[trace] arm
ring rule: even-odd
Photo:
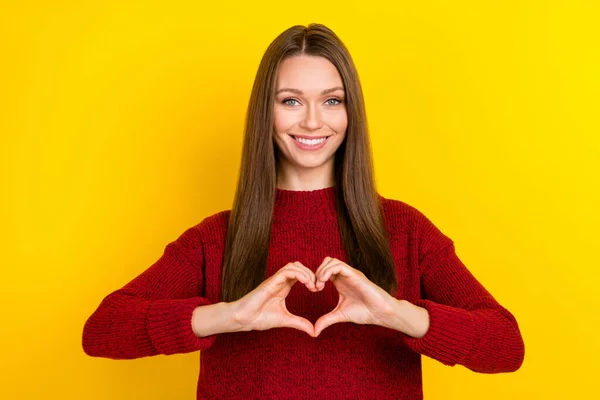
[[[225,326],[216,327],[212,325],[216,322],[221,323],[224,319],[207,321],[202,319],[225,314],[227,303],[212,304],[209,300],[198,295],[203,282],[202,265],[194,265],[180,248],[179,243],[190,243],[197,234],[190,228],[174,242],[167,245],[162,256],[153,265],[122,288],[106,296],[84,325],[82,340],[83,349],[87,355],[117,359],[130,359],[161,354],[184,353],[206,349],[213,344],[219,331],[226,331]],[[193,241],[201,247],[200,240]]]
[[[422,290],[422,298],[412,303],[428,311],[429,321],[426,333],[421,337],[405,336],[405,343],[413,350],[450,366],[458,364],[476,372],[487,373],[512,372],[519,369],[524,359],[524,344],[517,321],[509,311],[500,305],[472,274],[457,256],[453,242],[427,220],[424,234],[429,237],[423,240],[423,248],[426,252],[422,262],[421,286]]]

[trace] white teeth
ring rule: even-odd
[[[325,141],[326,139],[327,138],[315,139],[309,139],[311,140],[300,138],[295,138],[295,140],[307,145],[316,145],[321,143]]]

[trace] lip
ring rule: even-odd
[[[332,135],[315,136],[297,135],[288,134],[291,135],[289,136],[300,138],[311,140],[312,139],[316,139],[327,138]]]
[[[291,137],[293,141],[300,149],[308,151],[315,151],[320,149],[326,145],[327,141],[330,136],[310,137],[311,136],[291,135],[292,134],[288,135]],[[321,143],[315,146],[312,146],[304,144],[293,138],[296,137],[308,139],[314,139],[325,138],[325,140]]]

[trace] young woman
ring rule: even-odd
[[[197,391],[197,399],[235,398],[422,399],[421,354],[451,366],[458,364],[480,373],[512,372],[520,368],[524,358],[524,344],[516,319],[479,283],[456,255],[453,241],[441,232],[424,214],[402,201],[384,198],[376,192],[363,97],[358,75],[347,48],[331,30],[320,24],[290,27],[270,44],[260,64],[249,103],[239,179],[232,209],[209,216],[167,245],[160,259],[128,284],[105,297],[83,329],[83,348],[87,355],[120,359],[201,351],[201,365]]]

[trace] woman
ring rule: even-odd
[[[379,196],[375,187],[363,97],[358,75],[346,47],[330,29],[320,24],[290,27],[272,42],[260,63],[249,104],[239,180],[232,209],[209,216],[167,245],[161,259],[122,288],[108,295],[85,323],[82,346],[87,355],[117,359],[202,351],[197,399],[240,398],[422,399],[421,354],[451,366],[458,364],[480,373],[512,372],[520,368],[524,358],[524,345],[516,319],[478,282],[456,255],[454,244],[424,214],[404,202]]]

